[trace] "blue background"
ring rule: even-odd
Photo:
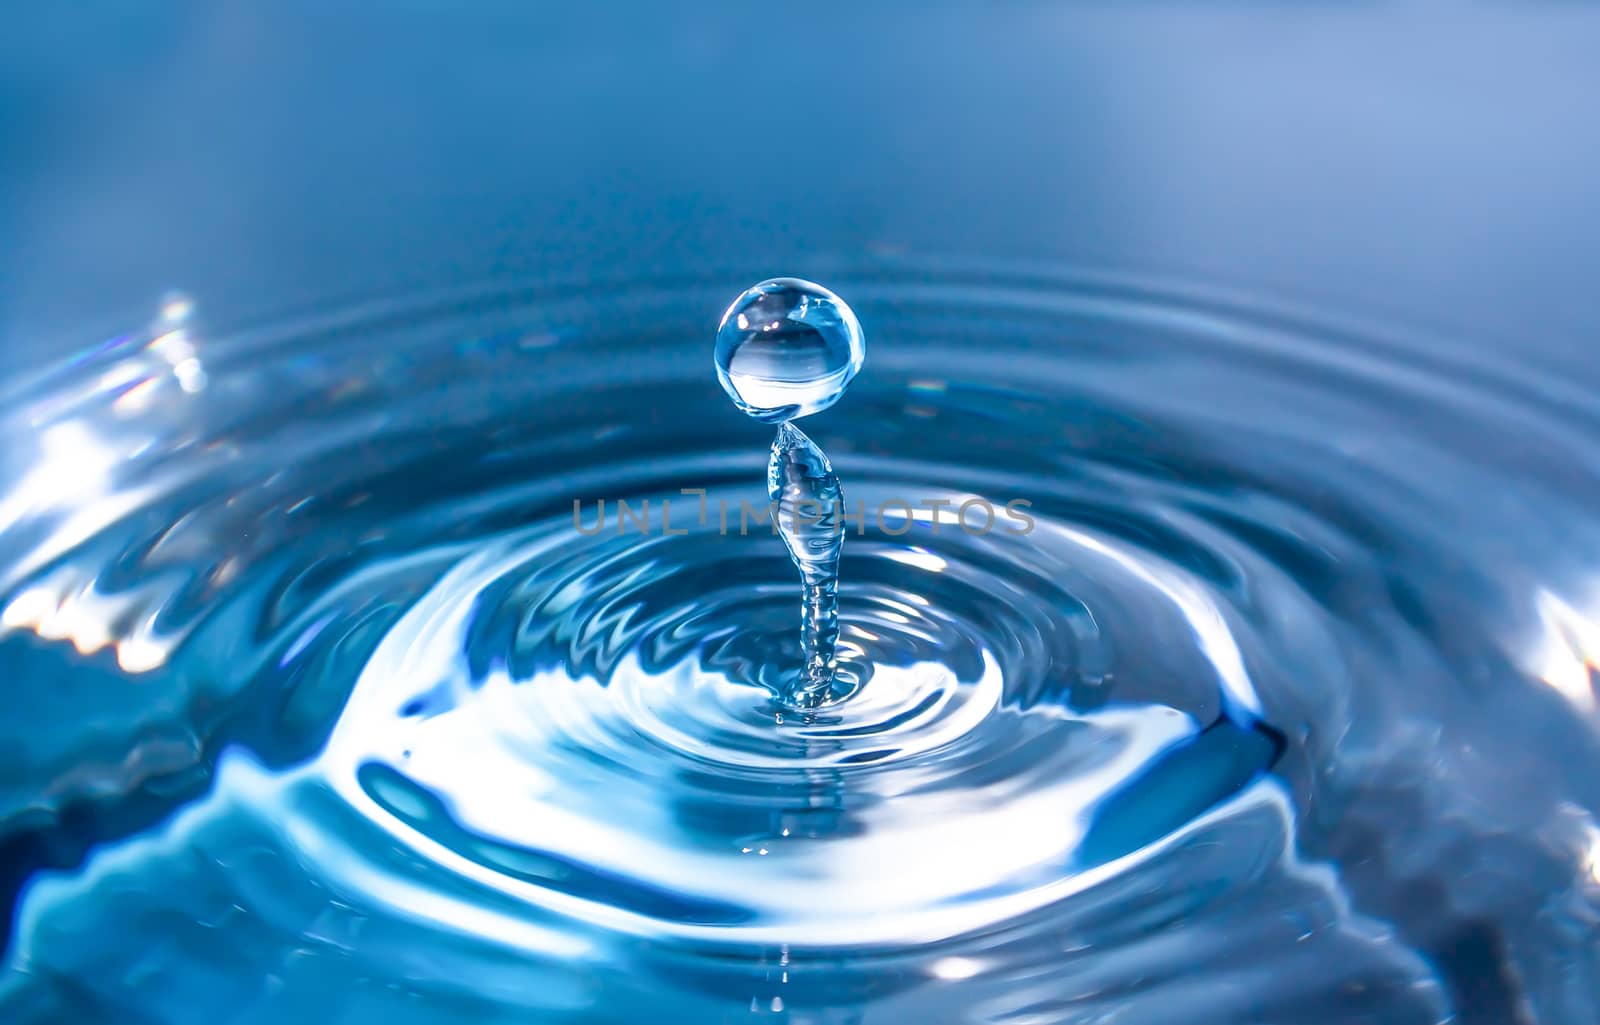
[[[491,278],[570,274],[612,277],[714,264],[768,273],[818,273],[834,258],[922,256],[1036,261],[1147,274],[1424,330],[1453,344],[1497,347],[1598,378],[1586,348],[1600,322],[1595,270],[1600,221],[1600,7],[1587,3],[1003,3],[612,4],[101,1],[13,6],[0,42],[0,340],[11,365],[59,355],[146,320],[162,290],[185,288],[213,318],[270,318],[288,310]]]

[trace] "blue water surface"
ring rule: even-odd
[[[1600,1020],[1600,780],[1592,667],[1600,657],[1593,289],[1596,15],[1581,5],[815,5],[782,15],[739,7],[98,4],[11,14],[0,48],[0,355],[0,681],[0,891],[9,914],[0,1001],[5,1022],[1035,1022],[1582,1023]],[[719,315],[748,283],[784,273],[822,281],[850,300],[874,349],[847,396],[803,423],[864,513],[840,557],[838,656],[861,685],[847,700],[809,711],[775,699],[773,683],[801,664],[797,579],[781,538],[740,524],[741,502],[763,507],[770,432],[727,403],[709,359]],[[973,530],[957,511],[976,501],[999,511],[993,529]]]

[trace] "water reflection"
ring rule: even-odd
[[[140,346],[136,335],[120,340],[105,352],[112,365],[90,376],[89,388],[70,392],[70,401],[48,395],[33,404],[32,452],[0,498],[0,533],[33,541],[29,552],[12,554],[10,571],[44,567],[82,544],[139,502],[154,497],[147,482],[118,486],[141,458],[166,455],[158,450],[184,422],[183,402],[205,390],[208,382],[193,324],[196,303],[187,294],[175,292],[164,296]],[[150,673],[165,663],[178,638],[159,636],[148,587],[123,588],[117,593],[102,593],[94,571],[61,564],[13,595],[0,613],[0,631],[26,630],[47,641],[68,643],[82,657],[110,648],[123,672]]]
[[[1543,631],[1531,660],[1530,670],[1582,713],[1593,713],[1596,707],[1595,671],[1600,668],[1600,621],[1585,615],[1550,591],[1542,588],[1535,595],[1535,608]]]
[[[337,990],[349,1022],[491,1018],[569,1021],[715,1020],[756,1007],[797,1020],[1164,1020],[1177,1000],[1191,1019],[1412,1024],[1528,1006],[1541,1023],[1594,1022],[1580,940],[1599,894],[1593,764],[1592,619],[1568,586],[1573,551],[1600,550],[1593,485],[1573,472],[1595,420],[1477,376],[1413,367],[1375,345],[1325,343],[1298,319],[1244,314],[1138,286],[918,270],[864,275],[850,291],[883,332],[878,375],[819,427],[870,507],[911,493],[1030,498],[1040,528],[1020,539],[907,515],[852,541],[842,629],[874,684],[826,716],[775,719],[761,672],[793,637],[789,567],[765,536],[573,537],[575,496],[759,498],[737,418],[680,414],[707,408],[699,306],[720,302],[721,281],[481,294],[342,314],[202,346],[190,310],[104,351],[1,416],[17,438],[3,484],[39,483],[0,538],[0,658],[27,706],[0,729],[0,837],[28,881],[0,1004],[40,1009],[23,1021],[101,1020],[105,1008],[181,1024],[238,1012],[278,1021],[315,1017]],[[87,472],[57,477],[38,469],[45,448]],[[1536,507],[1560,542],[1512,529]],[[1507,623],[1534,624],[1537,644],[1507,636]]]

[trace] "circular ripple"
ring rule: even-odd
[[[1059,525],[1025,536],[965,535],[952,523],[913,548],[877,535],[854,540],[843,604],[848,656],[870,678],[855,697],[813,713],[786,711],[762,678],[764,669],[796,662],[797,591],[769,534],[723,535],[713,515],[678,537],[583,537],[570,520],[539,526],[480,552],[451,573],[392,629],[363,671],[319,766],[345,795],[435,858],[447,847],[466,873],[499,869],[498,852],[510,849],[551,869],[493,879],[531,902],[555,892],[578,898],[576,913],[636,929],[732,942],[868,944],[960,934],[1047,903],[1083,885],[1090,869],[1160,838],[1160,827],[1133,831],[1116,850],[1091,831],[1110,796],[1194,748],[1198,714],[1216,711],[1223,682],[1237,697],[1240,717],[1256,705],[1219,612],[1173,570]],[[1161,652],[1147,671],[1168,677],[1148,684],[1192,701],[1192,709],[1143,702],[1074,710],[1066,696],[1077,656],[1107,662],[1099,630],[1127,628]],[[1276,753],[1265,743],[1248,744],[1198,799],[1200,811],[1230,795]],[[868,501],[906,491],[867,480],[856,489]],[[714,487],[707,502],[714,509],[739,492]],[[1169,814],[1152,793],[1148,824]],[[1008,589],[1023,599],[1015,606],[993,601]],[[1098,605],[1098,620],[1073,587]]]
[[[827,1014],[875,999],[890,1017],[962,1013],[1003,1022],[1117,1012],[1142,1021],[1182,992],[1195,1020],[1236,1020],[1241,1003],[1292,1021],[1436,1021],[1470,994],[1562,1023],[1596,1020],[1593,979],[1560,972],[1595,909],[1596,807],[1593,685],[1596,410],[1588,395],[1517,368],[1478,366],[1227,299],[1105,280],[882,268],[823,276],[855,305],[876,344],[872,369],[812,431],[866,515],[844,546],[841,654],[863,685],[842,704],[799,715],[773,702],[773,681],[797,659],[797,582],[776,538],[737,525],[739,502],[761,503],[766,436],[723,402],[706,367],[707,319],[736,277],[494,291],[332,313],[212,338],[199,318],[159,324],[8,390],[4,426],[23,443],[0,455],[0,657],[42,681],[4,737],[19,758],[0,799],[5,833],[42,852],[121,840],[25,894],[5,993],[56,1010],[87,999],[179,1022],[246,999],[263,1014],[307,1014],[331,980],[403,978],[447,1004],[621,1022],[653,1008],[707,1020],[751,1002]],[[318,968],[241,999],[235,970],[191,971],[213,929],[273,963],[293,955]],[[1028,531],[965,530],[951,509],[1024,500]],[[619,500],[654,509],[653,530],[617,530]],[[185,971],[211,988],[139,987],[132,980]],[[1486,949],[1507,968],[1491,979],[1465,950]],[[498,971],[508,957],[542,983],[532,990]],[[397,1013],[368,993],[351,1020]],[[600,498],[614,509],[606,530],[583,530]],[[573,991],[574,959],[600,989]]]

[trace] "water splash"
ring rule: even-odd
[[[853,674],[840,675],[837,661],[839,560],[843,543],[842,488],[824,452],[789,420],[824,410],[835,404],[864,362],[865,342],[857,318],[844,301],[822,286],[792,277],[768,280],[745,291],[725,312],[716,338],[715,361],[720,382],[739,408],[756,419],[780,425],[771,449],[768,470],[768,492],[777,528],[802,578],[802,669],[779,688],[781,699],[794,708],[815,708],[848,695],[860,681]]]
[[[840,557],[843,545],[843,495],[840,482],[824,452],[796,426],[787,422],[780,426],[772,446],[768,469],[768,495],[780,534],[803,580],[802,642],[805,664],[781,696],[787,704],[799,708],[813,708],[846,695],[849,685],[836,687],[837,660],[838,622],[837,597]]]
[[[849,469],[851,513],[907,498],[1031,500],[1037,530],[971,532],[950,518],[868,519],[851,552],[837,662],[875,675],[850,698],[773,727],[771,688],[794,641],[794,580],[764,529],[724,528],[716,511],[751,499],[750,449],[705,410],[704,311],[725,299],[720,278],[456,293],[232,332],[215,320],[188,336],[210,384],[183,392],[154,330],[5,388],[0,506],[16,513],[0,536],[0,663],[18,701],[0,726],[0,896],[22,888],[9,956],[0,968],[0,1019],[18,1024],[322,1020],[334,998],[341,1023],[756,1021],[1170,1022],[1294,1021],[1302,1025],[1600,1021],[1591,927],[1600,901],[1600,817],[1594,737],[1600,534],[1600,409],[1593,394],[1509,360],[1461,365],[1455,343],[1424,352],[1298,311],[1134,281],[871,267],[850,285],[884,358],[829,419],[829,437],[860,439]],[[673,532],[579,534],[570,505],[605,494],[674,500]],[[85,485],[62,478],[57,453],[92,453]],[[706,486],[704,518],[678,516],[685,481]]]

